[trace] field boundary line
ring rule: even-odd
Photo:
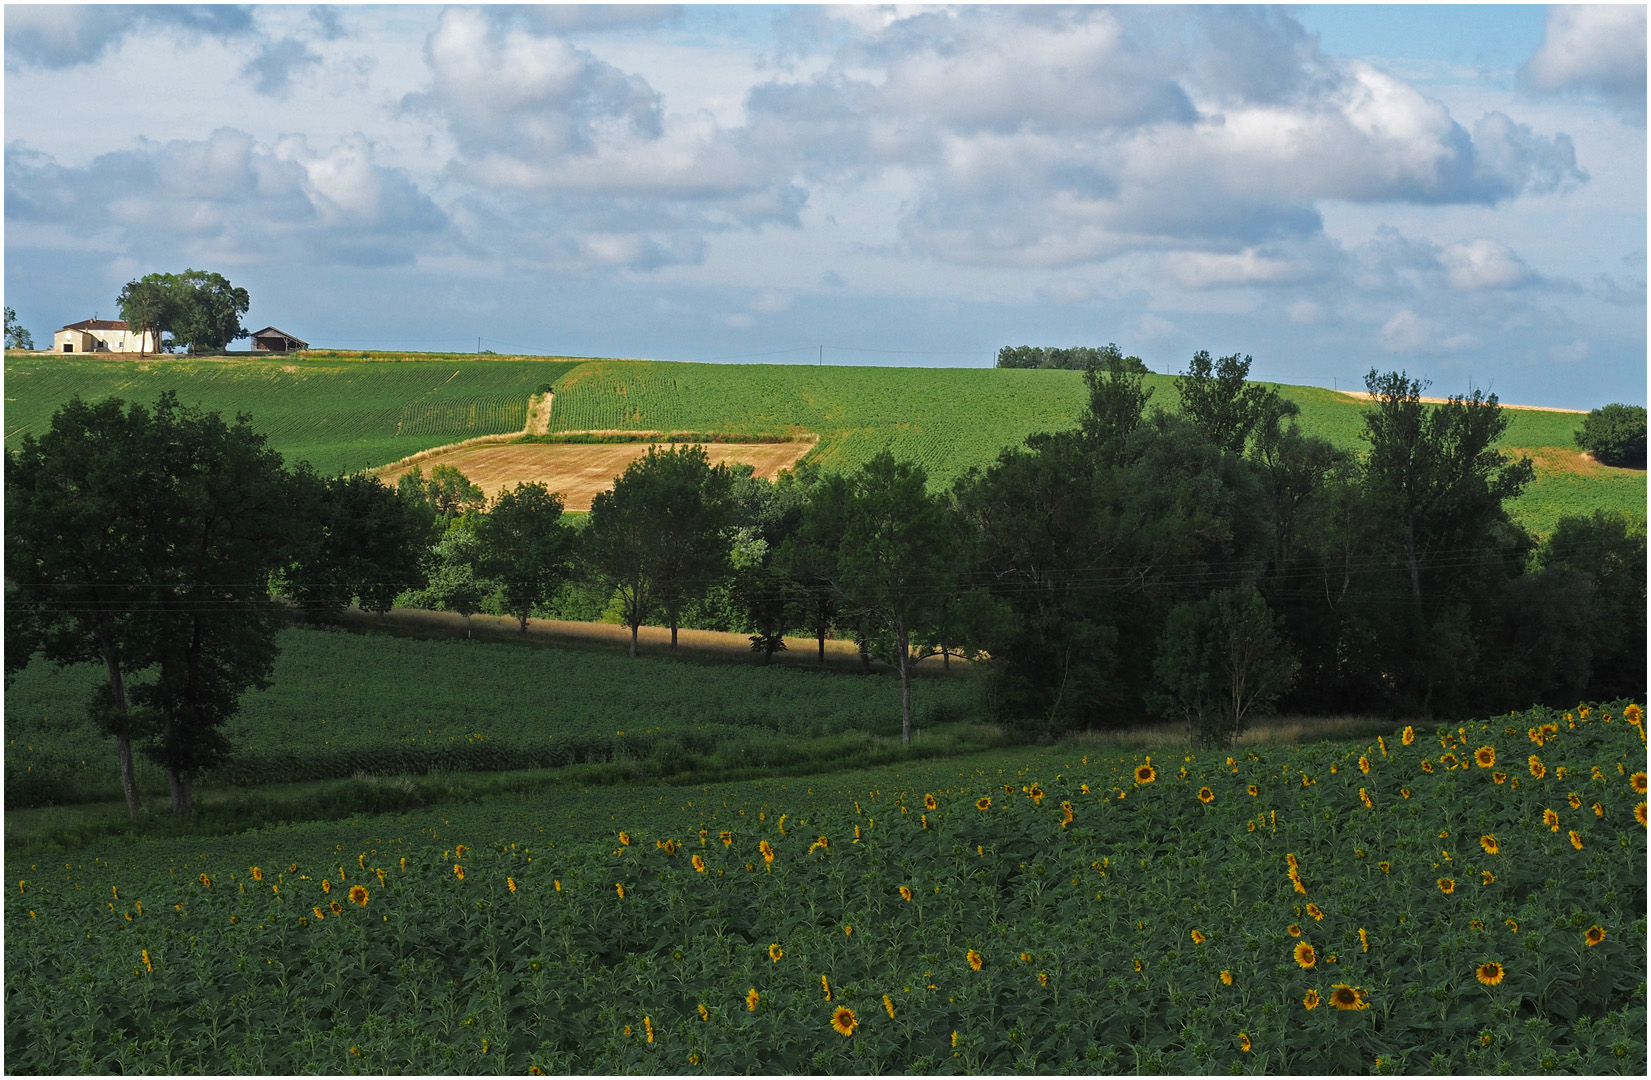
[[[547,395],[533,394],[528,400],[526,421],[522,430],[478,436],[460,441],[426,449],[366,471],[375,476],[385,471],[416,464],[442,454],[470,446],[497,443],[507,443],[526,435],[532,435],[538,410],[543,404],[544,420],[548,424],[550,406],[548,401],[541,403],[540,398],[553,398],[553,393]]]
[[[1514,404],[1498,401],[1499,408],[1515,410],[1587,415],[1590,410],[1533,405]],[[1366,404],[1371,403],[1370,395],[1365,391],[1345,391],[1333,390],[1332,392],[1354,399]],[[1448,398],[1431,396],[1421,396],[1418,401],[1425,404],[1448,404]]]

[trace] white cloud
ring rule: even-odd
[[[1593,351],[1589,341],[1585,339],[1577,339],[1570,342],[1557,344],[1548,350],[1548,355],[1551,360],[1564,364],[1579,364],[1588,359]]]
[[[1439,257],[1449,283],[1453,288],[1469,290],[1514,288],[1529,282],[1535,277],[1523,260],[1504,244],[1494,239],[1483,238],[1445,246]]]
[[[143,5],[7,4],[5,12],[6,69],[13,72],[30,65],[52,68],[62,68],[94,63],[129,36],[143,31],[190,37],[209,36],[228,38],[249,34],[253,26],[251,5]]]
[[[784,312],[792,307],[794,299],[790,294],[772,289],[763,289],[751,303],[749,309],[754,312],[769,314]]]
[[[1538,49],[1518,70],[1520,84],[1531,92],[1553,94],[1575,92],[1597,96],[1643,127],[1646,118],[1647,24],[1644,4],[1602,4],[1582,6],[1553,5],[1548,8],[1544,39]]]
[[[1377,336],[1382,347],[1392,352],[1411,354],[1443,354],[1463,352],[1477,347],[1481,343],[1478,338],[1468,333],[1446,334],[1436,321],[1407,308],[1395,312],[1381,328]]]
[[[1296,325],[1312,325],[1321,321],[1325,314],[1322,306],[1311,300],[1303,298],[1295,300],[1288,305],[1285,310],[1286,315],[1290,322]]]

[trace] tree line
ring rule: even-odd
[[[935,491],[921,466],[883,453],[849,474],[826,473],[805,463],[769,484],[744,466],[711,465],[703,447],[651,448],[596,498],[582,528],[565,521],[560,497],[529,483],[489,498],[455,468],[415,469],[391,489],[368,475],[319,477],[303,462],[288,470],[244,414],[230,423],[164,395],[153,408],[113,400],[65,405],[47,433],[5,456],[8,675],[39,654],[58,663],[96,661],[108,672],[92,711],[115,738],[130,810],[135,814],[134,747],[168,770],[174,812],[190,809],[194,777],[229,751],[221,732],[245,690],[268,684],[278,627],[293,616],[323,622],[350,605],[381,612],[397,603],[471,613],[607,618],[629,626],[633,656],[640,625],[702,626],[748,633],[753,651],[770,659],[793,633],[848,638],[899,673],[903,738],[911,739],[910,685],[916,664],[974,659],[985,710],[1026,739],[1174,717],[1197,746],[1230,745],[1252,715],[1271,709],[1451,717],[1645,692],[1645,520],[1601,513],[1564,519],[1540,544],[1507,515],[1506,504],[1532,480],[1532,464],[1494,449],[1509,420],[1492,394],[1422,403],[1425,384],[1400,372],[1369,372],[1363,450],[1351,454],[1299,429],[1296,406],[1248,379],[1250,357],[1196,355],[1178,380],[1177,408],[1154,407],[1140,372],[1114,348],[1085,368],[1085,401],[1075,429],[1036,435]]]

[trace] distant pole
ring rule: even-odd
[[[818,366],[823,366],[823,343],[819,347],[819,362]]]
[[[479,356],[481,352],[481,337],[478,335],[477,354]]]

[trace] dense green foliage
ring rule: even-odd
[[[900,731],[899,685],[886,678],[859,679],[787,668],[734,668],[655,660],[633,662],[622,655],[475,642],[419,640],[318,629],[289,629],[279,636],[280,651],[268,688],[249,692],[224,731],[232,749],[225,763],[204,775],[209,782],[255,783],[446,769],[489,770],[600,761],[656,759],[667,773],[727,746],[806,741],[848,731],[895,737]],[[59,669],[37,659],[7,690],[5,775],[8,807],[114,796],[117,791],[110,741],[93,724],[86,706],[104,672],[92,664]],[[972,691],[963,679],[918,679],[912,691],[920,728],[972,714]]]
[[[566,362],[483,361],[376,363],[338,361],[238,359],[133,361],[50,356],[6,358],[6,445],[14,448],[24,432],[45,433],[53,411],[77,393],[90,402],[110,396],[149,403],[165,389],[176,389],[181,401],[231,416],[244,411],[289,463],[307,459],[322,475],[380,465],[417,452],[474,436],[522,430],[529,396],[543,383],[556,380],[577,364]]]
[[[1645,1073],[1645,864],[1643,736],[1614,704],[1592,713],[1534,712],[1355,746],[1329,745],[1151,762],[1060,747],[958,769],[942,765],[845,777],[833,784],[746,784],[654,793],[561,791],[541,797],[171,845],[106,845],[60,863],[8,864],[6,1066],[9,1072],[508,1073],[962,1072]]]
[[[7,306],[4,309],[4,348],[9,349],[16,349],[33,350],[35,346],[30,332],[20,322],[14,309]]]
[[[181,273],[153,273],[127,283],[117,300],[117,306],[133,331],[152,336],[151,340],[165,347],[175,346],[196,355],[224,350],[231,342],[248,336],[249,332],[238,320],[251,307],[247,289],[235,287],[220,273],[188,269]],[[162,340],[161,333],[170,333],[172,338]]]
[[[1114,343],[1102,348],[1080,346],[1067,348],[1030,346],[1003,346],[998,352],[995,366],[1001,369],[1054,369],[1082,371],[1093,365],[1104,364],[1109,357],[1123,355]],[[1131,356],[1126,359],[1131,370],[1146,374],[1150,370],[1140,358]]]
[[[1644,407],[1615,403],[1590,411],[1576,435],[1576,443],[1604,464],[1642,469],[1646,467],[1647,412]]]

